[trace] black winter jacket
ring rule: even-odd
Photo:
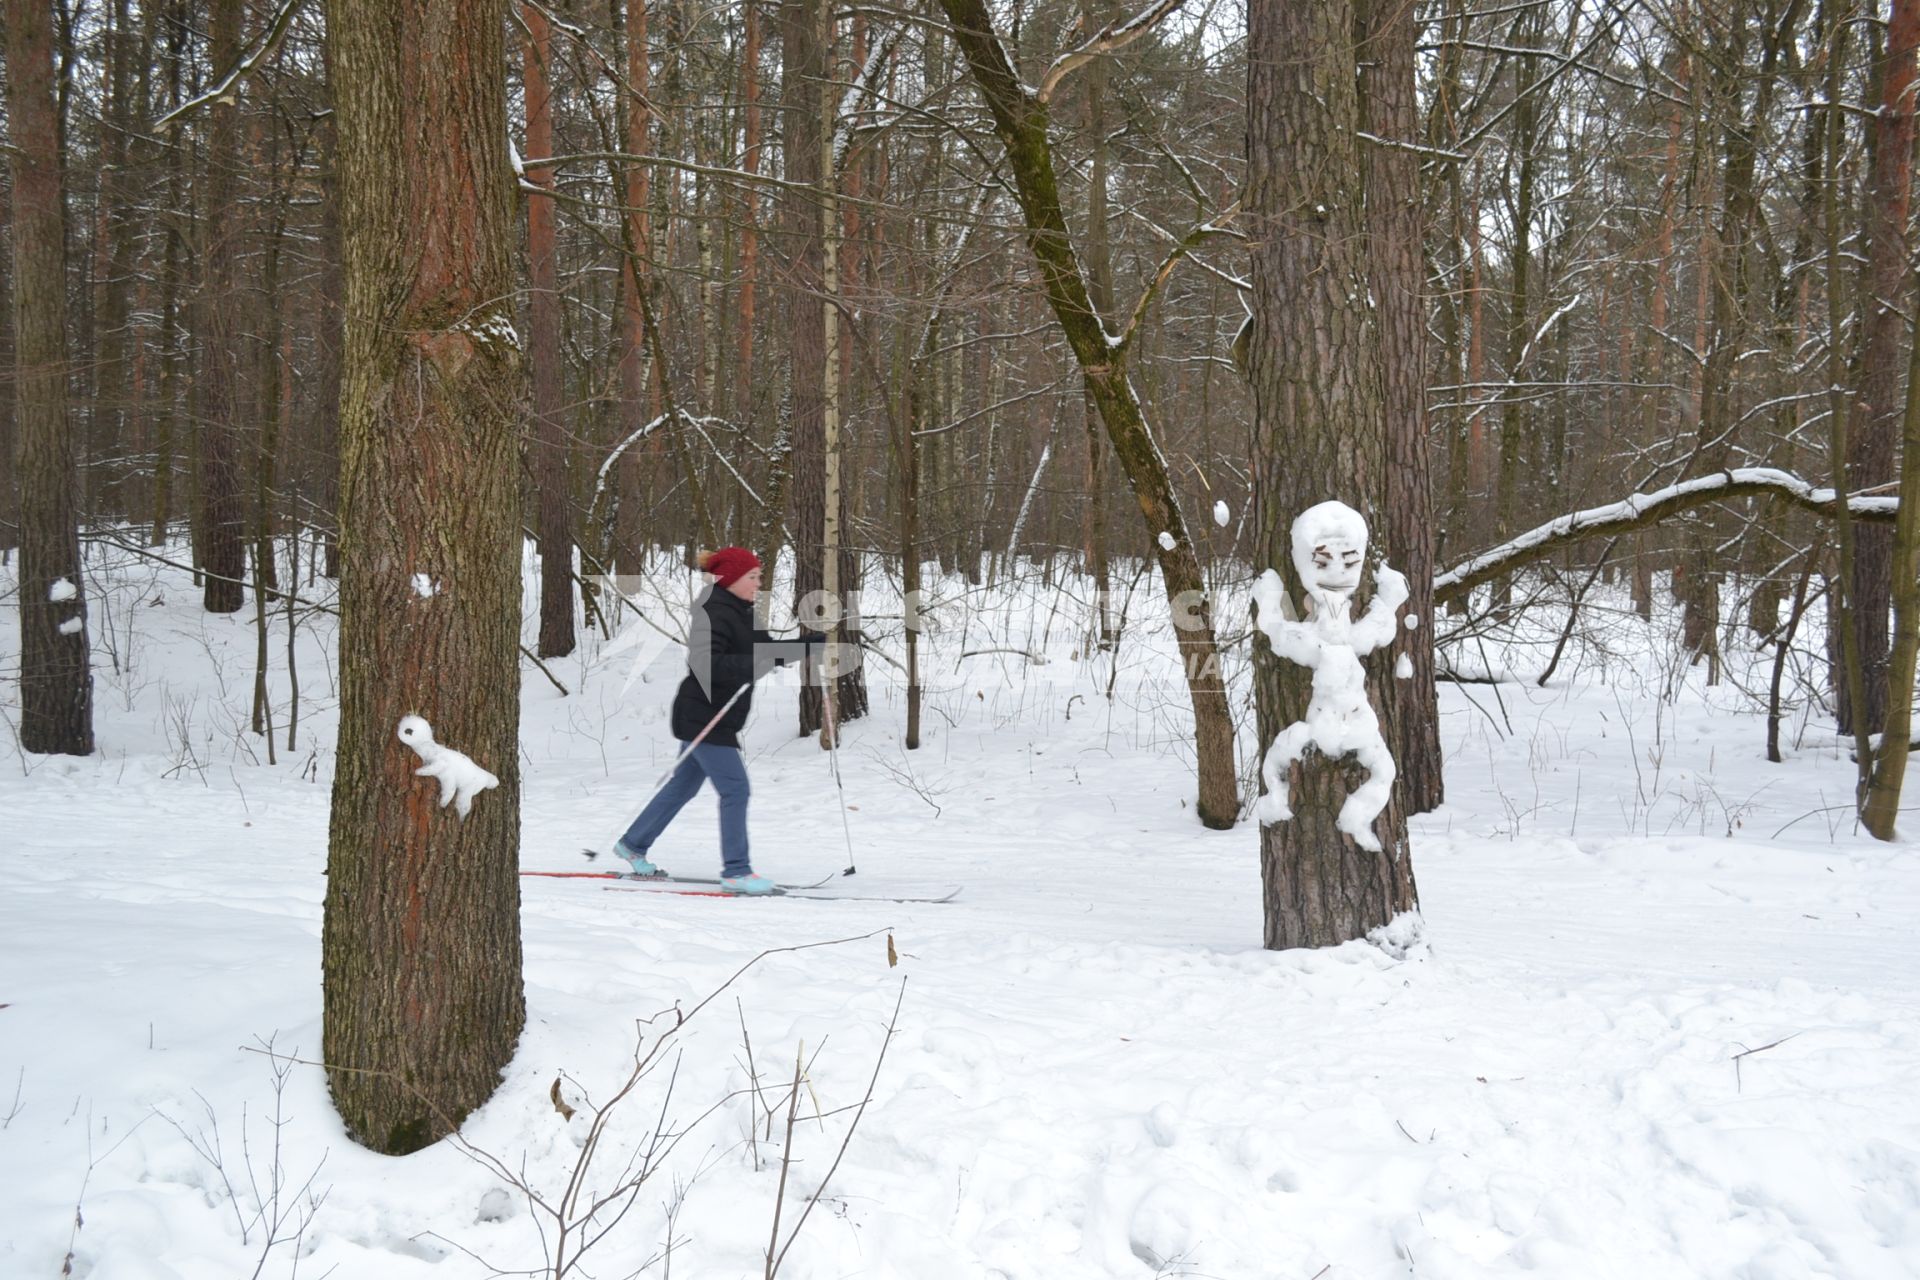
[[[780,641],[753,626],[752,606],[724,588],[711,585],[693,609],[688,649],[689,673],[679,686],[671,710],[671,730],[676,741],[692,741],[742,686],[750,684],[783,662],[803,659],[807,651],[805,643]],[[753,693],[749,687],[703,741],[738,748],[738,734],[749,715]]]

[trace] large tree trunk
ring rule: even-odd
[[[346,292],[346,344],[342,414],[341,706],[323,937],[325,1052],[333,1098],[351,1135],[379,1152],[404,1153],[438,1140],[495,1091],[524,1021],[518,917],[519,515],[517,472],[522,369],[510,311],[514,193],[507,152],[503,0],[333,0],[329,17],[339,129]],[[395,729],[409,712],[426,717],[438,738],[499,776],[462,820],[443,807]]]
[[[320,311],[314,340],[317,354],[314,445],[314,464],[318,471],[318,520],[323,547],[320,572],[328,579],[339,578],[340,401],[344,358],[344,274],[340,203],[337,116],[331,111],[316,126],[316,146],[321,165],[322,202],[317,292]],[[330,52],[322,50],[329,67],[328,81],[331,86]]]
[[[752,181],[742,184],[739,198],[741,206],[739,288],[738,298],[736,375],[741,384],[734,401],[736,418],[751,437],[753,422],[763,398],[755,390],[753,362],[758,270],[758,219],[759,195]],[[761,32],[758,0],[743,0],[745,29],[742,59],[742,88],[744,103],[742,169],[751,176],[759,173],[762,149],[759,65],[761,57]]]
[[[1912,283],[1908,262],[1908,228],[1915,129],[1916,50],[1920,47],[1920,0],[1893,0],[1879,78],[1881,101],[1870,126],[1874,133],[1872,184],[1866,211],[1868,248],[1867,295],[1863,300],[1864,340],[1860,360],[1861,393],[1854,406],[1848,466],[1852,491],[1868,489],[1895,480],[1894,444],[1902,419],[1900,344],[1911,341],[1904,312]],[[1865,729],[1879,733],[1888,711],[1888,613],[1891,590],[1899,589],[1892,572],[1893,530],[1862,528],[1854,550],[1852,610],[1865,698]],[[1844,692],[1838,702],[1842,732],[1851,730],[1852,707]]]
[[[243,273],[242,253],[248,222],[236,193],[242,163],[237,96],[229,93],[210,106],[207,154],[205,239],[199,322],[202,356],[199,380],[201,403],[200,503],[196,541],[205,573],[203,599],[207,612],[232,613],[242,607],[245,564],[243,507],[240,484],[238,422],[241,407],[245,343],[241,328]],[[242,49],[243,13],[240,0],[213,0],[211,22],[214,74],[223,75],[238,62]]]
[[[564,657],[574,649],[568,434],[563,415],[564,385],[555,213],[551,196],[531,196],[527,201],[530,298],[528,303],[529,349],[532,377],[532,412],[531,469],[541,581],[538,653],[541,658]],[[544,8],[536,4],[521,4],[528,35],[523,64],[528,156],[541,159],[553,155],[551,86],[549,73],[550,29]],[[531,183],[550,191],[554,172],[544,166],[528,170]]]
[[[1375,530],[1389,527],[1382,515],[1387,451],[1379,352],[1367,305],[1352,8],[1342,0],[1256,0],[1249,10],[1248,208],[1252,241],[1253,324],[1249,354],[1255,406],[1251,451],[1258,563],[1291,578],[1290,525],[1297,512],[1326,499],[1340,499],[1366,516]],[[1404,814],[1398,801],[1390,803],[1373,827],[1384,851],[1369,853],[1338,829],[1335,818],[1350,788],[1353,765],[1310,754],[1294,771],[1291,821],[1261,827],[1266,947],[1329,946],[1362,936],[1417,905]],[[1262,640],[1256,642],[1255,686],[1258,733],[1263,744],[1304,715],[1310,696],[1311,672],[1276,657]],[[1288,583],[1301,617],[1305,614],[1298,583]]]
[[[7,462],[6,473],[0,476],[0,565],[11,563],[13,553],[19,544],[15,414],[16,394],[0,393],[0,459]],[[8,317],[9,323],[0,326],[0,369],[14,370],[16,326],[13,317],[13,253],[0,254],[0,313]],[[0,234],[8,245],[13,245],[13,190],[10,182],[5,189],[0,189]]]
[[[133,279],[135,190],[129,175],[129,140],[132,132],[135,59],[128,0],[113,0],[109,7],[104,70],[107,82],[102,124],[100,192],[94,261],[104,266],[96,280],[93,318],[96,371],[90,420],[93,458],[101,461],[96,512],[121,518],[131,512],[126,482],[135,469],[125,460],[133,445],[125,433],[132,401],[130,320]]]
[[[790,369],[789,492],[792,504],[790,517],[796,563],[794,589],[797,610],[825,587],[826,464],[825,406],[826,344],[824,211],[813,193],[825,180],[822,100],[827,91],[827,33],[819,0],[782,0],[780,7],[782,47],[782,114],[787,191],[784,206],[790,288],[787,300]],[[811,683],[800,691],[800,733],[811,734],[821,727],[821,689]],[[819,619],[803,615],[803,622],[813,626]]]
[[[67,398],[68,363],[63,205],[58,120],[55,106],[51,9],[35,0],[7,0],[7,106],[13,145],[9,152],[13,188],[14,468],[17,474],[20,560],[17,578],[20,627],[20,746],[30,752],[89,755],[94,747],[84,586],[76,522],[77,465]]]
[[[1036,262],[1050,306],[1075,359],[1137,501],[1162,574],[1163,585],[1176,619],[1176,634],[1195,721],[1198,815],[1203,824],[1220,830],[1233,826],[1239,800],[1233,766],[1233,734],[1204,577],[1165,462],[1129,376],[1126,346],[1114,343],[1094,308],[1081,262],[1069,238],[1048,138],[1048,105],[1018,79],[981,0],[941,0],[976,84],[989,107],[1013,177],[1025,225],[1025,237]]]
[[[1430,812],[1443,802],[1443,782],[1431,627],[1434,523],[1425,401],[1427,372],[1423,205],[1419,188],[1418,111],[1415,90],[1416,16],[1412,5],[1396,0],[1363,0],[1362,89],[1365,126],[1375,138],[1404,142],[1408,146],[1368,145],[1365,171],[1368,260],[1380,347],[1386,456],[1383,501],[1385,551],[1410,582],[1408,615],[1418,626],[1402,630],[1392,652],[1409,660],[1410,676],[1380,683],[1381,704],[1398,769],[1398,785],[1407,814]]]
[[[1899,491],[1900,504],[1891,547],[1891,601],[1894,612],[1894,636],[1888,674],[1890,688],[1881,743],[1873,765],[1862,814],[1865,827],[1880,840],[1893,840],[1911,748],[1912,694],[1920,651],[1920,343],[1912,344],[1904,411]]]

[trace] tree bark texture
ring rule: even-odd
[[[529,272],[528,326],[532,389],[531,472],[541,579],[538,655],[543,658],[565,657],[575,646],[572,583],[573,542],[571,537],[568,432],[564,417],[565,379],[561,338],[562,312],[557,260],[555,211],[551,195],[529,195],[527,201]],[[521,7],[528,35],[523,64],[528,156],[541,159],[553,155],[551,86],[549,73],[550,25],[543,7],[525,3]],[[553,188],[553,170],[548,166],[528,170],[529,181],[547,191]]]
[[[1879,75],[1881,103],[1869,127],[1875,132],[1871,188],[1866,204],[1868,256],[1866,297],[1862,298],[1864,339],[1860,360],[1860,395],[1855,401],[1848,461],[1851,492],[1876,487],[1895,480],[1894,445],[1902,425],[1901,345],[1912,341],[1904,313],[1911,294],[1908,230],[1915,132],[1916,51],[1920,46],[1920,0],[1893,0]],[[1861,528],[1854,549],[1852,609],[1865,699],[1865,729],[1879,733],[1888,712],[1888,613],[1893,579],[1893,530]],[[1846,697],[1840,698],[1841,730],[1850,730],[1852,709]]]
[[[1528,448],[1532,427],[1530,398],[1518,387],[1528,356],[1533,223],[1539,165],[1537,159],[1539,101],[1535,90],[1538,74],[1534,54],[1521,54],[1514,58],[1515,99],[1513,144],[1517,167],[1509,253],[1511,286],[1506,319],[1507,351],[1505,377],[1509,387],[1503,398],[1495,507],[1495,532],[1497,540],[1506,540],[1518,526],[1520,501],[1518,487],[1522,460]],[[1517,24],[1523,46],[1536,47],[1544,43],[1541,6],[1535,5]],[[1511,603],[1512,581],[1503,577],[1494,588],[1499,604]]]
[[[522,361],[510,314],[514,186],[507,155],[503,0],[332,0],[328,20],[338,112],[346,319],[342,409],[341,707],[323,935],[325,1056],[334,1100],[352,1136],[379,1152],[406,1153],[441,1138],[494,1092],[524,1022],[517,871],[520,545],[518,487]],[[437,805],[436,784],[413,775],[418,761],[396,737],[398,720],[411,712],[427,718],[437,738],[499,776],[463,820]]]
[[[1885,711],[1884,730],[1868,784],[1862,822],[1880,840],[1893,840],[1911,750],[1912,694],[1920,652],[1920,342],[1911,346],[1903,425],[1898,514],[1890,550],[1891,600],[1894,613],[1894,635],[1887,673],[1890,692]]]
[[[212,613],[235,613],[244,603],[245,537],[238,440],[246,343],[242,331],[245,246],[248,222],[238,198],[238,177],[242,167],[238,96],[229,93],[209,107],[202,287],[199,299],[201,426],[199,527],[196,531],[204,577],[203,608]],[[214,74],[221,75],[238,62],[242,52],[243,12],[240,0],[213,0],[210,10]]]
[[[643,266],[651,254],[650,167],[633,162],[620,171],[622,245],[619,332],[619,439],[627,439],[647,426],[659,399],[648,387],[647,334],[643,290],[650,286]],[[626,575],[643,572],[650,530],[641,503],[649,469],[648,456],[658,448],[658,440],[625,451],[614,478],[614,526],[607,559]],[[624,148],[631,155],[646,154],[650,145],[651,122],[647,100],[650,82],[650,52],[646,9],[642,0],[630,0],[624,5],[627,91],[621,94]]]
[[[1025,237],[1039,270],[1048,301],[1071,349],[1141,511],[1177,621],[1177,637],[1194,718],[1198,780],[1197,813],[1204,826],[1229,829],[1237,818],[1238,798],[1233,765],[1233,733],[1204,578],[1169,472],[1128,374],[1126,352],[1108,333],[1092,302],[1085,273],[1069,237],[1048,138],[1048,107],[1019,80],[981,0],[940,0],[1004,147],[1025,224]]]
[[[1361,512],[1377,535],[1392,526],[1383,516],[1387,442],[1378,342],[1369,314],[1352,6],[1342,0],[1256,0],[1249,8],[1248,208],[1252,241],[1253,327],[1248,351],[1255,409],[1251,455],[1257,564],[1283,573],[1300,617],[1306,608],[1291,567],[1290,526],[1298,512],[1325,499],[1339,499]],[[1312,753],[1293,772],[1290,821],[1261,827],[1266,947],[1326,946],[1358,938],[1417,905],[1404,812],[1396,798],[1373,827],[1384,851],[1368,853],[1338,829],[1336,819],[1356,768]],[[1262,637],[1255,642],[1256,729],[1262,746],[1306,712],[1312,672],[1274,656]]]
[[[1408,143],[1404,148],[1370,143],[1365,152],[1366,211],[1369,273],[1380,345],[1386,448],[1383,539],[1385,552],[1410,583],[1407,615],[1419,624],[1413,629],[1402,628],[1391,652],[1408,659],[1412,675],[1379,682],[1388,739],[1398,765],[1397,785],[1407,814],[1428,812],[1440,806],[1444,795],[1431,627],[1434,522],[1425,395],[1430,368],[1427,356],[1423,208],[1419,184],[1418,109],[1415,93],[1416,14],[1405,0],[1363,0],[1362,86],[1365,127],[1374,137]]]
[[[832,215],[824,196],[834,179],[829,162],[830,127],[838,91],[828,78],[832,33],[831,10],[819,0],[784,0],[780,7],[783,67],[781,111],[788,185],[784,208],[788,246],[787,269],[791,408],[787,490],[791,500],[791,530],[796,560],[795,605],[827,587],[827,364],[828,360],[826,219]],[[840,723],[864,713],[866,702],[864,682],[857,667],[837,681],[833,714]],[[823,725],[820,686],[809,683],[800,690],[799,727],[802,734],[816,733]],[[836,562],[836,576],[846,578],[843,559]]]
[[[8,563],[19,544],[15,410],[16,394],[0,394],[0,458],[7,462],[7,473],[0,477],[0,566]],[[13,251],[0,254],[0,313],[13,318]],[[0,192],[0,234],[9,246],[13,245],[13,193],[10,183],[8,189]],[[15,369],[15,323],[10,323],[0,329],[0,369]]]
[[[84,584],[76,523],[77,463],[69,409],[63,204],[58,119],[55,103],[52,10],[35,0],[8,0],[6,12],[7,93],[13,196],[14,455],[11,460],[18,487],[21,747],[30,752],[89,755],[94,748]]]

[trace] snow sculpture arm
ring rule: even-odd
[[[470,813],[473,800],[479,792],[499,786],[499,779],[460,751],[435,742],[429,722],[415,714],[400,719],[397,735],[422,761],[422,766],[415,770],[415,775],[437,779],[440,790],[438,805],[443,809],[451,802],[462,820]]]
[[[1284,585],[1277,572],[1268,568],[1255,582],[1251,597],[1257,608],[1256,625],[1267,635],[1275,653],[1284,659],[1309,668],[1318,667],[1321,654],[1321,645],[1311,625],[1289,619],[1286,615],[1288,608]]]
[[[1396,613],[1409,597],[1409,587],[1405,575],[1383,563],[1375,570],[1375,593],[1364,616],[1352,626],[1351,642],[1356,654],[1364,655],[1392,643],[1397,631]]]

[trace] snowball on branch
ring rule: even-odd
[[[415,775],[437,779],[440,787],[439,807],[445,808],[451,802],[462,819],[468,816],[474,799],[479,792],[499,786],[498,778],[458,750],[436,743],[429,722],[417,715],[407,715],[400,720],[397,735],[423,762]]]

